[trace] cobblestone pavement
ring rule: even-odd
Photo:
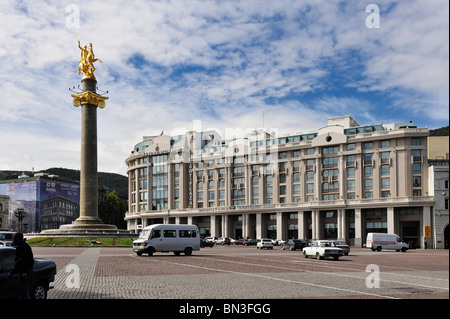
[[[207,299],[211,298],[226,299],[302,299],[306,298],[385,299],[399,298],[430,299],[449,299],[449,250],[410,250],[405,253],[389,252],[374,252],[363,249],[352,249],[350,255],[341,257],[339,261],[327,260],[305,259],[299,251],[284,251],[277,247],[273,250],[261,251],[253,247],[235,246],[217,246],[212,248],[204,248],[190,256],[176,256],[166,253],[156,253],[152,257],[135,255],[131,248],[32,247],[35,257],[52,259],[56,262],[58,271],[53,286],[48,295],[48,299]]]

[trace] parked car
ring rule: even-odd
[[[56,264],[52,260],[36,258],[34,260],[32,284],[30,294],[32,299],[46,299],[48,291],[51,288],[50,283],[54,281],[56,273]],[[0,247],[0,299],[11,298],[16,298],[19,296],[18,281],[18,274],[13,275],[10,279],[7,279],[8,274],[14,269],[15,261],[15,247]]]
[[[300,239],[291,239],[282,245],[282,249],[285,250],[290,250],[292,251],[299,250],[301,251],[304,247],[308,246],[308,242],[304,240]]]
[[[335,260],[338,260],[340,256],[344,255],[344,251],[340,248],[336,247],[334,241],[326,240],[319,240],[313,242],[311,246],[303,248],[303,253],[305,258],[308,258],[310,256],[315,257],[318,259],[322,259],[326,257],[331,257]]]
[[[273,244],[271,239],[261,239],[257,244],[257,249],[273,249]]]
[[[0,234],[0,246],[12,246],[12,235],[15,233],[13,232],[9,232],[1,231]]]
[[[231,242],[230,238],[226,237],[220,237],[214,242],[217,244],[226,245],[230,245],[231,243]]]
[[[236,245],[240,245],[244,243],[244,239],[231,239],[231,244]]]
[[[213,242],[216,243],[214,242],[218,239],[217,237],[209,236],[207,237],[205,237],[204,240]]]
[[[246,241],[245,240],[243,244],[244,246],[257,245],[257,244],[259,240],[255,239],[250,239]]]
[[[340,248],[344,251],[344,255],[346,255],[347,256],[350,252],[350,246],[348,245],[343,241],[336,241],[338,240],[334,241],[336,246],[336,247]]]
[[[215,244],[215,242],[213,241],[207,240],[206,238],[202,238],[200,242],[200,246],[201,248],[208,247],[212,248]]]
[[[282,246],[286,241],[279,239],[272,239],[272,242],[274,246],[278,246],[278,245]]]

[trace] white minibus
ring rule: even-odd
[[[408,249],[408,245],[403,241],[401,237],[395,234],[379,233],[368,233],[365,248],[371,248],[373,252],[374,250],[381,251],[382,249],[395,250],[398,252],[400,251],[404,252]]]
[[[194,225],[159,224],[155,224],[143,228],[138,239],[133,242],[133,249],[139,257],[144,253],[146,253],[150,256],[152,256],[154,252],[174,252],[175,256],[183,252],[186,256],[190,256],[194,250],[200,250],[200,240],[198,227]]]

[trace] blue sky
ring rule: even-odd
[[[77,66],[80,53],[77,44],[78,38],[83,45],[93,42],[95,55],[104,62],[95,64],[99,89],[109,92],[106,108],[98,111],[99,171],[126,174],[125,158],[144,135],[159,134],[162,130],[168,134],[192,129],[195,121],[204,129],[213,128],[221,132],[228,128],[276,128],[279,134],[306,132],[326,126],[328,117],[351,115],[360,125],[412,121],[420,127],[438,128],[449,124],[449,4],[446,0],[396,1],[331,1],[307,0],[182,1],[23,1],[1,0],[0,8],[0,93],[3,98],[0,104],[0,169],[45,169],[51,167],[79,168],[81,112],[73,106],[68,88],[80,84]],[[371,3],[379,6],[379,28],[366,28],[366,8]]]

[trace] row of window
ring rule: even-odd
[[[168,172],[167,155],[152,156],[152,210],[168,209]],[[326,157],[321,159],[323,167],[322,174],[322,183],[321,187],[323,200],[334,200],[339,198],[339,184],[338,180],[339,172],[338,165],[339,157]],[[206,170],[208,178],[208,206],[215,206],[215,186],[214,175],[216,170],[219,176],[218,185],[219,205],[225,205],[225,182],[224,178],[226,173],[225,168]],[[232,173],[232,201],[234,205],[245,204],[245,166],[234,166]],[[380,168],[381,174],[381,197],[390,197],[390,178],[385,176],[390,176],[390,152],[380,152],[381,162]],[[373,180],[372,154],[364,154],[364,168],[364,198],[372,198]],[[356,170],[354,155],[347,155],[346,159],[347,163],[346,171],[347,185],[347,199],[354,199],[356,184],[354,179]],[[306,164],[306,201],[318,200],[314,196],[315,171],[313,169],[315,159],[307,159]],[[142,202],[140,209],[146,209],[148,183],[147,178],[147,167],[141,167],[137,171],[140,177],[138,186],[140,191],[138,201]],[[271,164],[266,165],[252,165],[252,182],[253,188],[251,194],[253,204],[260,203],[259,188],[255,187],[259,182],[259,173],[262,167],[271,170]],[[300,184],[295,184],[300,182],[300,161],[292,161],[293,168],[292,181],[293,185],[292,202],[300,202]],[[279,197],[277,201],[283,203],[288,202],[286,185],[281,185],[287,183],[287,174],[279,174],[278,178],[279,186],[278,193]],[[174,164],[174,190],[175,208],[180,208],[179,197],[179,181],[180,164]],[[203,179],[204,169],[196,172],[197,178],[201,180],[197,182],[197,195],[198,207],[202,207],[204,199],[203,194],[204,188]],[[264,196],[266,203],[273,203],[273,191],[272,187],[273,179],[272,175],[265,175],[266,183]],[[421,175],[421,163],[417,163],[421,158],[421,150],[413,150],[413,164],[412,168],[413,174]],[[338,147],[322,148],[324,155],[334,154],[338,152]],[[131,183],[132,193],[131,202],[136,204],[136,183]],[[421,176],[413,176],[413,187],[421,187]],[[286,162],[279,162],[278,166],[280,173],[287,173]],[[389,141],[381,141],[381,147],[389,147]],[[280,152],[278,156],[282,159],[287,157],[287,152]],[[421,190],[414,190],[414,196],[421,196]],[[370,149],[372,142],[363,144],[365,148]],[[293,156],[300,156],[300,151],[293,151]],[[307,149],[305,153],[311,155],[312,149]],[[347,148],[352,149],[353,145],[348,143]],[[134,170],[129,174],[134,177]],[[202,162],[197,164],[201,166]]]
[[[276,150],[273,154],[252,154],[248,155],[248,160],[255,163],[259,161],[267,163],[271,161],[275,155],[276,152],[278,159],[284,159],[288,158],[288,154],[291,154],[291,158],[299,158],[303,152],[303,156],[310,156],[315,154],[316,148],[308,148],[303,150],[287,151],[280,151]],[[391,140],[384,140],[380,141],[374,141],[361,143],[363,150],[382,149],[388,148],[392,146]],[[221,159],[209,160],[205,162],[200,162],[196,164],[197,168],[212,167],[218,164],[225,164],[225,158],[219,158]],[[167,162],[169,155],[159,155],[151,157],[151,162],[154,166],[158,166],[158,164]],[[339,146],[333,146],[331,147],[321,147],[322,155],[338,154],[339,150]],[[145,164],[149,161],[148,157],[143,157],[130,162],[129,167],[136,165]],[[233,158],[233,164],[245,163],[244,156],[238,156]],[[356,149],[356,143],[350,143],[344,145],[346,151],[351,151]],[[421,137],[417,138],[411,138],[411,145],[416,146],[421,145]],[[256,146],[267,145],[265,141],[258,141],[250,143],[252,147]],[[415,158],[420,157],[420,150],[413,150],[413,157]],[[146,175],[146,167],[139,171],[140,176]],[[382,152],[382,158],[384,153],[390,153],[388,152]],[[160,170],[165,168],[156,168]]]

